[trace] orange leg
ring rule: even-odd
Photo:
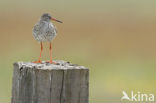
[[[42,42],[40,43],[41,47],[40,55],[38,61],[32,62],[35,63],[41,63],[41,57],[43,49],[43,47]]]
[[[52,45],[50,41],[50,48],[49,46],[50,52],[50,59],[49,63],[52,63],[50,64],[54,63],[55,65],[55,62],[53,62],[52,55]]]

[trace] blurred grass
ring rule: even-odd
[[[90,103],[121,103],[120,99],[122,95],[123,90],[130,92],[131,90],[149,93],[156,93],[155,89],[156,85],[155,81],[156,75],[155,76],[156,68],[156,34],[156,12],[155,14],[156,6],[155,7],[156,1],[154,0],[118,0],[84,0],[75,1],[71,0],[62,1],[54,0],[53,1],[29,0],[25,1],[21,0],[1,0],[0,3],[0,70],[0,103],[10,103],[11,97],[12,75],[12,64],[17,61],[32,61],[38,57],[39,49],[39,44],[33,39],[32,32],[32,27],[37,21],[40,15],[44,12],[48,12],[58,19],[62,20],[65,23],[59,24],[54,22],[58,29],[58,35],[53,42],[53,55],[54,59],[61,59],[82,65],[90,68]],[[47,60],[49,58],[48,43],[44,44],[43,60]]]
[[[131,90],[138,91],[142,91],[148,93],[156,93],[155,90],[156,83],[155,82],[155,73],[156,63],[155,65],[156,60],[146,59],[147,60],[143,59],[129,57],[119,58],[115,58],[109,59],[111,58],[106,58],[102,60],[98,60],[94,61],[94,59],[91,60],[87,58],[83,58],[82,54],[76,55],[73,54],[71,59],[70,53],[62,57],[66,58],[67,61],[72,61],[73,63],[77,63],[83,65],[90,68],[90,103],[97,103],[95,102],[101,103],[105,102],[116,103],[120,103],[121,91],[125,90],[130,92]],[[31,57],[33,54],[26,55],[22,56],[22,55],[19,55],[13,56],[15,54],[13,54],[8,57],[15,57],[13,58],[7,58],[10,60],[4,60],[1,63],[0,75],[1,75],[0,81],[1,85],[0,86],[0,90],[2,94],[0,95],[1,99],[0,98],[0,103],[8,103],[10,102],[11,94],[11,87],[12,67],[12,63],[16,61],[22,60],[24,61],[29,61]],[[23,57],[22,58],[21,60],[21,56]]]

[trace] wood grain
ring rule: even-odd
[[[44,62],[42,64],[38,64],[27,62],[20,62],[14,63],[13,81],[12,92],[12,103],[89,103],[89,99],[88,101],[89,95],[89,69],[83,66],[80,66],[69,63],[61,60],[56,60],[58,61],[54,61],[58,64],[51,64]]]

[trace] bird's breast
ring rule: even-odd
[[[50,41],[54,39],[56,35],[56,30],[54,25],[50,22],[44,22],[39,24],[37,25],[39,26],[34,27],[33,34],[36,40],[39,41]]]

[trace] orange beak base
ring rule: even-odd
[[[60,23],[64,23],[63,22],[58,20],[54,18],[53,18],[50,20],[56,21]]]

